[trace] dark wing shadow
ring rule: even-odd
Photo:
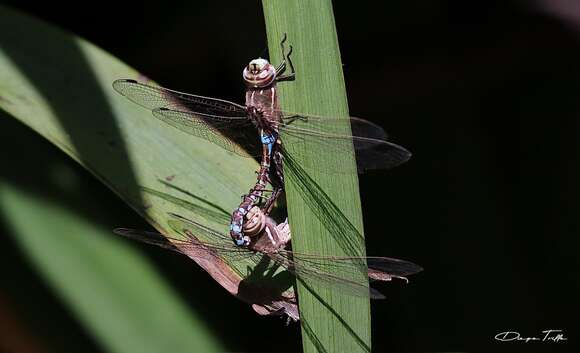
[[[306,283],[298,279],[303,286],[336,318],[343,326],[361,347],[365,352],[370,352],[371,348],[366,343],[355,331],[341,315],[337,312],[312,288]],[[310,329],[306,331],[308,336],[311,341],[316,347],[319,352],[327,352],[323,345],[315,335],[313,331],[310,328],[307,322],[306,323],[303,317],[301,319],[303,327]]]
[[[230,214],[224,209],[217,205],[198,196],[187,190],[163,180],[158,181],[168,188],[179,192],[191,199],[190,201],[171,195],[167,193],[150,188],[141,186],[141,189],[148,194],[158,197],[175,205],[183,208],[196,214],[201,216],[209,221],[226,224],[230,221]]]
[[[345,253],[350,256],[361,256],[359,249],[364,245],[364,239],[362,235],[318,184],[301,166],[297,161],[293,159],[291,153],[286,153],[284,157],[284,172],[286,179],[294,183],[300,191],[304,194],[303,198],[310,209]],[[370,348],[365,342],[339,313],[334,310],[315,290],[299,279],[298,281],[335,317],[354,338],[364,351],[370,352]],[[305,329],[304,331],[319,352],[325,352],[326,350],[310,328],[308,322],[301,317],[302,325]],[[353,263],[352,264],[366,273],[366,265],[363,261]]]
[[[264,255],[252,270],[250,275],[245,278],[240,282],[238,290],[240,298],[253,298],[254,302],[263,305],[267,305],[274,308],[277,302],[283,301],[283,293],[291,288],[295,284],[294,276],[287,271],[277,272],[279,266],[272,266],[273,262],[268,257]],[[291,300],[295,301],[295,297]]]
[[[314,346],[316,348],[317,352],[326,353],[328,352],[316,334],[310,326],[310,325],[307,320],[302,317],[300,323],[303,329],[303,331]]]
[[[303,197],[309,208],[320,221],[337,243],[348,256],[361,256],[359,249],[364,245],[364,239],[362,235],[350,221],[346,217],[335,203],[330,198],[318,184],[301,166],[292,156],[289,152],[284,155],[284,172],[285,178],[293,183],[305,197]]]

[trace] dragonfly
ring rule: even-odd
[[[249,247],[238,247],[231,242],[229,236],[204,225],[175,214],[170,214],[169,226],[183,237],[182,239],[171,237],[157,233],[124,228],[115,229],[115,233],[139,241],[175,251],[195,259],[210,254],[221,258],[230,263],[244,259],[249,259],[257,263],[263,261],[264,257],[281,267],[302,281],[310,281],[340,290],[350,295],[370,297],[374,299],[383,299],[384,297],[380,292],[359,281],[361,268],[365,269],[364,264],[368,265],[368,278],[373,281],[389,281],[395,278],[407,280],[407,276],[423,271],[421,267],[411,262],[387,257],[352,257],[326,256],[294,252],[288,249],[291,238],[290,228],[287,221],[277,224],[270,216],[265,216],[265,225],[262,231],[254,235]],[[265,215],[255,206],[257,218]]]
[[[156,118],[188,134],[205,139],[227,150],[246,157],[262,157],[257,183],[243,199],[239,207],[233,211],[229,234],[238,246],[247,246],[251,240],[242,232],[244,215],[261,199],[267,183],[273,184],[272,194],[266,201],[264,208],[267,214],[284,187],[283,160],[291,144],[304,143],[314,148],[332,151],[341,155],[352,153],[353,147],[356,152],[357,167],[359,171],[391,168],[407,161],[412,156],[408,150],[387,140],[387,135],[381,127],[366,120],[349,117],[351,133],[345,132],[345,118],[327,117],[281,111],[278,103],[277,82],[295,80],[296,74],[291,60],[292,46],[285,50],[286,34],[280,43],[283,61],[276,67],[263,58],[252,59],[243,71],[243,78],[246,85],[246,97],[244,105],[220,99],[195,95],[143,83],[130,79],[120,79],[113,82],[113,88],[131,101],[151,111]],[[348,165],[333,166],[325,160],[312,160],[303,162],[317,169],[350,172]],[[291,72],[286,73],[287,66]]]

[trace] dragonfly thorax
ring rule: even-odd
[[[271,218],[265,215],[264,221],[264,226],[259,234],[254,236],[249,246],[250,250],[257,251],[268,254],[273,254],[285,248],[290,241],[291,237],[290,229],[287,220],[282,223],[278,224]],[[255,213],[260,213],[262,212],[258,207]]]
[[[261,88],[266,87],[273,83],[276,78],[276,68],[272,65],[266,60],[261,58],[252,60],[244,69],[243,72],[243,77],[245,82],[247,86],[257,88]]]

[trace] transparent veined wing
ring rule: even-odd
[[[135,103],[152,111],[155,117],[176,128],[189,134],[206,139],[228,150],[243,156],[260,156],[260,144],[256,130],[248,118],[247,107],[229,101],[194,95],[138,82],[134,80],[123,79],[113,82],[114,89]],[[280,111],[281,121],[273,124],[280,131],[282,142],[287,146],[299,143],[304,143],[314,148],[334,151],[337,155],[348,154],[354,149],[356,153],[357,168],[359,172],[374,169],[389,169],[405,162],[411,157],[411,153],[404,148],[387,140],[387,135],[381,127],[366,120],[358,118],[347,118],[326,117]],[[338,167],[324,161],[312,161],[312,166],[324,171],[335,172],[350,172],[349,168],[343,164]]]
[[[118,228],[114,232],[129,238],[178,252],[193,258],[207,258],[207,256],[218,256],[227,261],[234,261],[244,259],[250,259],[257,264],[264,260],[265,256],[297,277],[302,280],[313,280],[324,285],[341,290],[350,295],[367,296],[376,299],[385,298],[382,294],[368,286],[367,278],[374,280],[387,281],[393,278],[401,278],[406,280],[405,276],[413,274],[423,270],[419,266],[407,261],[383,257],[337,257],[295,253],[291,251],[282,249],[274,253],[265,254],[233,245],[229,236],[208,227],[175,214],[171,214],[172,218],[169,222],[170,227],[182,235],[183,239],[173,238],[154,232],[139,231],[125,228]],[[368,262],[368,273],[364,264]]]
[[[282,120],[277,124],[281,135],[282,144],[288,147],[293,144],[302,143],[313,148],[333,151],[338,154],[348,154],[354,149],[356,158],[358,172],[375,169],[388,169],[399,165],[410,159],[411,153],[403,147],[388,141],[388,134],[379,126],[366,120],[352,117],[348,118],[325,117],[309,115],[298,113],[281,112]],[[315,161],[315,166],[320,167],[320,161]]]
[[[260,144],[257,132],[255,128],[247,117],[247,109],[243,106],[229,101],[194,95],[176,91],[161,87],[149,85],[134,80],[123,79],[114,81],[113,88],[131,101],[152,111],[155,117],[171,126],[191,135],[205,139],[227,150],[245,157],[260,156]]]
[[[186,110],[210,115],[228,117],[245,117],[247,114],[245,106],[232,102],[224,100],[190,94],[169,89],[163,87],[150,85],[129,79],[118,79],[111,84],[115,90],[119,93],[135,103],[150,110],[161,108],[168,108],[178,110]]]
[[[167,108],[159,108],[152,111],[153,115],[160,120],[177,129],[194,136],[202,138],[215,144],[229,151],[244,157],[251,157],[260,156],[260,148],[261,146],[256,129],[247,118],[227,118],[186,111],[179,111]]]
[[[369,296],[374,299],[383,299],[384,297],[380,292],[368,286],[367,278],[382,281],[388,281],[394,278],[400,278],[406,280],[406,276],[422,271],[422,267],[407,261],[383,257],[337,257],[298,253],[286,250],[282,250],[272,256],[275,260],[299,277],[305,280],[309,280],[341,290],[348,294],[360,296]],[[368,263],[368,272],[365,266],[365,262]]]
[[[127,228],[116,228],[114,232],[127,238],[177,252],[193,258],[205,258],[217,256],[226,259],[234,261],[248,258],[253,255],[249,250],[240,248],[236,249],[225,244],[218,244],[211,242],[202,242],[187,232],[183,233],[188,236],[186,239],[175,238],[155,232],[152,232]]]

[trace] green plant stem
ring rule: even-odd
[[[314,146],[302,145],[297,147],[286,145],[293,156],[297,156],[294,165],[285,161],[286,187],[289,219],[293,236],[293,251],[329,255],[361,255],[365,254],[362,227],[362,218],[354,154],[339,154]],[[280,84],[280,94],[281,106],[283,110],[333,117],[345,117],[344,131],[348,132],[348,108],[331,0],[263,0],[263,4],[271,58],[274,65],[281,61],[280,41],[285,32],[294,50],[291,58],[296,70],[296,81]],[[353,352],[370,351],[370,307],[368,298],[350,296],[339,291],[313,282],[298,284],[299,299],[304,351]],[[352,173],[334,173],[311,168],[302,170],[301,162],[309,159],[324,161],[325,165],[334,164],[337,169],[352,170]],[[355,280],[366,281],[366,277],[362,274]],[[316,183],[314,188],[307,183]]]

